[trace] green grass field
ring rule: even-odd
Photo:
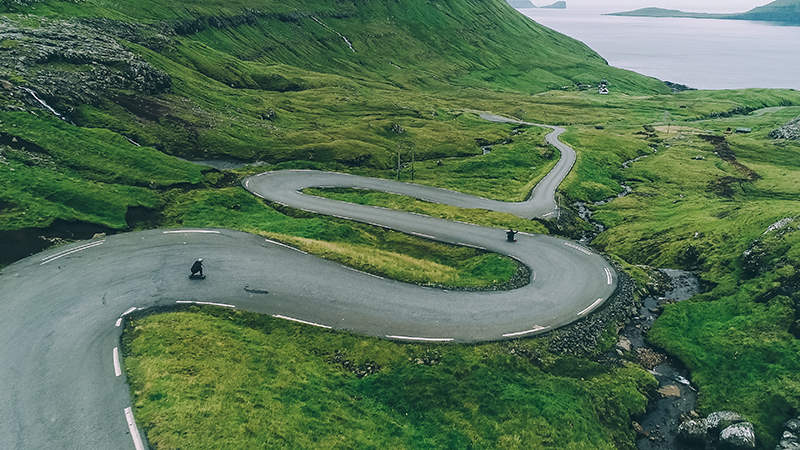
[[[633,365],[613,368],[578,358],[549,354],[539,341],[518,341],[470,346],[404,344],[342,332],[332,332],[246,312],[194,307],[181,311],[138,318],[128,321],[124,338],[125,368],[134,396],[138,424],[147,430],[150,444],[159,449],[202,448],[402,448],[406,449],[463,448],[490,449],[567,448],[632,449],[634,434],[628,427],[631,416],[643,412],[655,381],[651,375]]]

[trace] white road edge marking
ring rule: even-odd
[[[181,304],[195,304],[204,305],[217,306],[222,307],[235,308],[235,305],[219,303],[212,302],[192,301],[176,301],[176,303]]]
[[[417,337],[413,337],[393,335],[386,335],[387,338],[394,339],[408,340],[423,341],[446,342],[455,340],[452,338],[433,338]]]
[[[549,326],[545,327],[539,326],[535,326],[534,328],[529,330],[511,333],[504,334],[501,336],[506,337],[508,337],[519,336],[532,333],[537,332],[548,329],[551,327]]]
[[[145,450],[142,440],[137,427],[136,426],[131,407],[127,407],[124,411],[129,428],[134,444],[136,450]]]
[[[459,245],[469,247],[482,250],[488,250],[484,247],[483,247],[471,244],[461,242],[457,242],[454,244]]]
[[[282,246],[287,248],[304,254],[309,254],[306,252],[301,250],[285,244],[275,241],[269,239],[265,239],[265,241],[276,245]]]
[[[607,276],[607,284],[610,285],[611,285],[613,281],[612,274],[609,268],[604,268],[605,272]]]
[[[571,242],[565,242],[564,245],[582,252],[586,254],[587,255],[592,255],[592,253],[588,250],[578,245],[570,243]]]
[[[410,232],[410,234],[421,237],[431,239],[436,239],[436,237],[428,235],[422,233],[414,232]]]
[[[166,230],[168,231],[163,231],[163,234],[189,233],[197,233],[216,234],[220,234],[220,231],[212,230]]]
[[[113,352],[113,361],[115,373],[116,378],[117,377],[121,376],[122,372],[121,369],[119,355],[119,351],[118,347],[114,347]]]
[[[591,305],[577,314],[579,316],[584,314],[588,312],[593,309],[593,308],[599,304],[605,299],[602,298],[600,298]]]
[[[105,240],[94,242],[82,245],[74,249],[66,250],[42,259],[43,263],[40,263],[40,266],[48,263],[63,257],[77,252],[83,250],[103,244]]]
[[[386,278],[373,274],[369,273],[359,270],[346,266],[342,265],[344,268],[355,272],[373,277],[384,280]]]
[[[273,317],[291,321],[300,323],[310,325],[327,329],[332,329],[332,327],[330,326],[320,324],[290,317],[281,315],[272,315]]]

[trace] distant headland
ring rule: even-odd
[[[528,8],[538,8],[529,0],[507,0],[507,3],[511,6],[517,9]],[[566,1],[556,1],[555,3],[545,6],[539,7],[539,8],[562,9],[566,9],[567,5]]]
[[[787,25],[800,25],[800,0],[776,0],[766,5],[758,7],[744,13],[724,14],[702,13],[687,12],[654,7],[643,8],[632,11],[608,14],[607,15],[637,17],[665,17],[711,19],[741,20],[762,21],[786,24]]]

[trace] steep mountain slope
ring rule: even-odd
[[[800,25],[800,1],[796,0],[776,0],[766,5],[755,8],[745,13],[734,15],[731,18],[746,20],[769,21]]]
[[[1,77],[31,89],[78,125],[113,129],[139,143],[188,158],[221,157],[272,162],[310,157],[307,151],[297,156],[297,148],[324,143],[330,154],[322,159],[342,159],[352,164],[382,164],[373,159],[387,143],[380,132],[365,130],[341,134],[342,124],[361,123],[364,116],[406,115],[413,105],[396,106],[396,99],[429,98],[423,103],[444,105],[443,98],[475,97],[463,89],[533,93],[607,79],[620,91],[657,93],[668,91],[662,82],[608,66],[600,56],[581,43],[532,22],[500,0],[438,1],[403,0],[398,2],[358,1],[331,2],[308,0],[302,2],[237,0],[226,2],[199,2],[150,0],[126,3],[113,7],[100,0],[77,3],[48,0],[26,4],[7,3],[4,11],[27,16],[9,16],[0,29],[5,47],[0,53]],[[353,142],[354,155],[331,149],[343,140]],[[338,119],[327,123],[334,113]]]

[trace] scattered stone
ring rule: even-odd
[[[625,336],[621,336],[619,341],[617,345],[620,349],[626,351],[626,352],[630,352],[632,348],[632,344],[630,340],[626,337]]]
[[[635,430],[637,434],[645,436],[649,436],[649,432],[646,431],[638,422],[634,421],[633,420],[632,425],[633,429]]]
[[[638,304],[635,294],[636,286],[633,280],[621,271],[617,290],[614,296],[606,302],[600,310],[579,321],[550,333],[551,339],[549,345],[550,351],[575,355],[583,355],[590,354],[596,350],[599,338],[611,323],[623,323],[636,315]]]
[[[638,363],[646,369],[651,370],[663,363],[667,360],[666,355],[657,352],[651,349],[647,348],[641,348],[637,350],[637,357]]]
[[[354,363],[351,360],[347,359],[344,351],[336,350],[333,355],[329,359],[331,363],[338,364],[346,370],[356,375],[357,378],[362,378],[369,375],[378,373],[380,370],[380,365],[379,365],[373,361],[369,361],[359,366]]]
[[[681,441],[690,444],[699,444],[704,442],[706,437],[706,424],[704,419],[697,420],[689,420],[682,423],[679,427],[677,437]]]
[[[681,395],[680,388],[676,385],[667,385],[662,387],[657,391],[664,397],[680,397]]]

